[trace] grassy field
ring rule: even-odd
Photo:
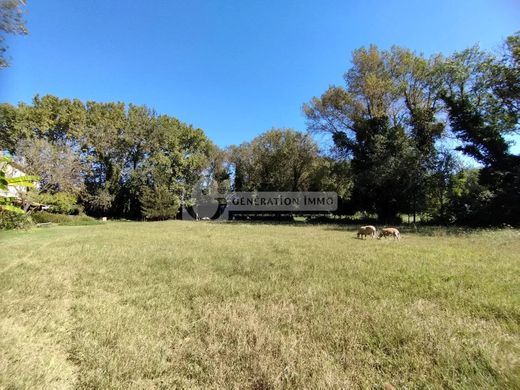
[[[64,226],[0,233],[0,388],[121,388],[254,388],[369,388],[380,389],[389,382],[399,389],[474,388],[520,389],[520,234],[519,230],[485,231],[454,235],[439,230],[433,235],[404,233],[402,241],[357,239],[352,229],[330,226],[243,224],[170,221],[153,223],[115,222],[92,226]]]

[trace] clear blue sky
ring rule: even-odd
[[[304,1],[192,0],[188,1],[28,0],[27,26],[30,32],[29,36],[9,38],[12,66],[0,72],[0,102],[29,102],[35,94],[103,101],[121,101],[147,105],[162,114],[169,114],[203,129],[214,142],[221,146],[241,143],[272,127],[290,127],[305,131],[305,120],[301,111],[302,104],[322,92],[331,84],[342,84],[342,75],[348,67],[352,50],[373,43],[384,49],[396,43],[428,55],[437,52],[450,53],[478,43],[485,49],[498,49],[505,37],[520,29],[520,0],[361,1]]]

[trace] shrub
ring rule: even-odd
[[[39,203],[50,206],[49,211],[53,213],[64,214],[79,214],[81,210],[77,203],[77,196],[71,193],[63,192],[59,192],[54,194],[46,193],[42,193],[32,196],[33,200]]]
[[[59,223],[68,222],[70,219],[70,217],[66,215],[60,214],[56,214],[48,212],[43,211],[41,212],[36,212],[32,214],[32,218],[35,223]]]
[[[93,225],[102,224],[103,222],[94,218],[84,214],[79,214],[81,215],[73,216],[66,216],[70,219],[68,221],[60,223],[60,225],[76,226],[87,225]]]
[[[20,229],[24,229],[29,227],[32,223],[31,218],[27,214],[23,213],[18,213],[10,211],[4,210],[0,210],[0,230]]]
[[[32,218],[35,223],[54,223],[62,225],[82,225],[97,224],[101,222],[89,216],[82,214],[75,216],[60,214],[51,213],[43,211],[32,214]]]

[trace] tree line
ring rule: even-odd
[[[510,152],[510,136],[519,132],[520,72],[520,37],[518,33],[506,39],[502,53],[495,55],[473,47],[446,57],[439,55],[425,57],[405,48],[378,49],[375,45],[353,51],[351,67],[344,74],[344,86],[332,86],[302,107],[308,126],[306,134],[290,129],[272,129],[243,144],[219,150],[203,132],[168,115],[159,115],[145,106],[63,99],[53,96],[36,96],[30,104],[0,104],[0,149],[14,156],[28,174],[40,176],[40,192],[31,194],[32,200],[51,205],[58,212],[135,219],[164,219],[176,217],[181,204],[188,204],[195,183],[211,183],[227,191],[337,191],[341,200],[337,214],[348,215],[359,213],[376,216],[382,223],[395,223],[401,214],[420,215],[434,222],[479,225],[520,224],[520,157]],[[478,167],[469,169],[461,167],[460,154],[478,162]],[[331,146],[318,145],[313,135],[328,134]]]
[[[400,213],[427,212],[439,221],[481,225],[500,224],[517,224],[520,220],[520,157],[510,152],[508,137],[519,132],[520,84],[520,33],[507,38],[501,55],[496,56],[481,50],[476,46],[454,54],[448,58],[438,55],[426,58],[407,49],[394,47],[389,50],[380,50],[375,46],[355,50],[352,57],[352,67],[344,74],[345,86],[334,86],[303,106],[310,130],[330,134],[336,156],[350,162],[353,185],[352,195],[349,201],[354,210],[364,210],[376,213],[382,221],[394,221]],[[457,171],[454,154],[441,146],[447,139],[456,144],[455,150],[481,164],[477,170]]]
[[[76,99],[62,99],[52,96],[36,96],[31,105],[20,104],[16,107],[6,104],[0,105],[1,147],[14,155],[27,172],[40,177],[41,198],[45,203],[67,205],[67,212],[74,212],[76,205],[89,215],[136,219],[142,218],[161,219],[175,217],[183,195],[190,190],[206,167],[215,147],[200,129],[194,128],[166,115],[158,115],[146,107],[116,103],[82,102]]]

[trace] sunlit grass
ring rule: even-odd
[[[520,232],[516,230],[482,231],[469,234],[446,234],[441,230],[403,234],[403,240],[356,240],[354,230],[331,226],[214,223],[173,221],[153,223],[110,223],[102,225],[69,227],[63,226],[20,232],[0,233],[0,387],[13,388],[280,388],[381,388],[386,382],[400,388],[520,388]]]

